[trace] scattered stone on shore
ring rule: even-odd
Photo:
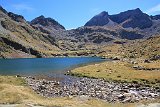
[[[147,59],[146,60],[145,58],[144,63],[151,63],[151,61]]]
[[[115,60],[120,60],[121,59],[120,56],[116,56],[111,59]]]
[[[144,70],[149,71],[156,70],[160,70],[160,68],[146,68],[141,66],[135,65],[132,67],[136,70]]]
[[[106,82],[105,80],[99,79],[82,78],[78,78],[71,83],[67,83],[58,81],[48,81],[44,79],[39,80],[34,78],[35,77],[23,77],[27,82],[30,87],[36,92],[41,95],[45,97],[62,97],[77,96],[81,96],[97,98],[105,100],[109,102],[116,102],[114,101],[120,102],[124,102],[122,103],[129,102],[136,102],[140,100],[146,99],[150,99],[159,98],[160,96],[160,89],[156,89],[152,87],[149,87],[132,83],[122,83]]]
[[[22,76],[20,76],[20,75],[16,75],[17,78]]]
[[[135,61],[132,61],[129,63],[134,64],[139,64]]]

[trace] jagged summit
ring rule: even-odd
[[[125,28],[130,28],[128,27],[134,28],[138,27],[138,28],[142,29],[152,26],[152,21],[149,15],[148,15],[144,13],[138,8],[135,9],[131,10],[130,10],[123,12],[122,12],[118,14],[113,15],[109,15],[107,14],[109,13],[104,11],[99,14],[95,16],[84,25],[87,26],[103,26],[107,25],[111,20],[113,24],[114,22],[120,25]]]
[[[108,12],[104,11],[103,11],[99,14],[97,15],[103,17],[104,17],[108,16]]]
[[[124,12],[118,13],[120,14],[110,15],[111,20],[115,21],[113,22],[121,23],[130,18],[134,16],[135,16],[139,15],[144,14],[138,7],[137,9],[129,10],[128,10]]]
[[[46,18],[42,15],[36,18],[31,21],[31,24],[34,25],[38,24],[45,27],[49,27],[57,29],[65,29],[63,26],[53,19],[51,18]]]
[[[38,18],[45,18],[44,15],[39,15],[41,16],[37,17]]]
[[[127,28],[131,27],[132,28],[137,28],[135,27],[142,29],[147,28],[152,26],[152,21],[149,16],[150,15],[148,15],[144,13],[138,8],[136,9],[130,10],[123,12],[120,13],[115,15],[110,15],[110,19],[115,22],[121,25],[123,26],[121,27]]]
[[[130,10],[128,11],[132,11],[138,13],[143,13],[140,8],[135,8],[137,9]]]
[[[108,17],[109,18],[108,12],[104,11],[99,14],[95,16],[84,25],[87,26],[102,26],[106,25],[109,21]]]

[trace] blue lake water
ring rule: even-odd
[[[17,59],[0,59],[0,75],[18,75],[16,74],[23,75],[45,75],[49,76],[51,75],[60,74],[64,73],[65,70],[70,69],[74,67],[88,64],[93,63],[101,62],[106,60],[107,59],[102,59],[98,57],[63,57],[61,58],[35,58]]]

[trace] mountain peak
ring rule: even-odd
[[[152,26],[152,21],[150,17],[151,16],[149,16],[141,11],[140,8],[136,8],[136,9],[129,10],[122,12],[118,14],[113,15],[109,15],[108,12],[104,11],[103,11],[99,14],[95,16],[86,23],[85,26],[103,26],[107,25],[108,27],[109,23],[110,22],[111,22],[115,24],[119,24],[121,26],[125,28],[134,28],[138,27],[138,28],[142,29]]]
[[[108,17],[109,18],[108,12],[104,11],[101,12],[101,13],[95,16],[84,25],[87,26],[102,26],[106,25],[109,21]]]
[[[43,19],[46,18],[42,15],[41,14],[40,16],[36,18]]]
[[[143,13],[140,9],[141,8],[135,8],[137,9],[129,10],[121,13],[126,13],[134,15],[140,14],[144,14]]]
[[[119,24],[120,24],[125,28],[130,28],[128,27],[134,28],[139,27],[137,28],[143,29],[151,26],[152,25],[152,21],[151,21],[149,16],[141,11],[139,8],[135,8],[137,9],[129,10],[124,12],[118,13],[120,14],[110,15],[109,17],[111,20]]]
[[[135,11],[139,12],[143,12],[139,9],[141,8],[136,8]]]
[[[42,26],[47,27],[58,29],[60,28],[61,29],[66,29],[56,21],[54,19],[50,18],[46,18],[42,15],[36,18],[31,21],[31,24],[34,25],[38,24]]]
[[[108,16],[108,12],[104,11],[103,11],[99,14],[97,15],[101,16],[105,17],[103,16]]]

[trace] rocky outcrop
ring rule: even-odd
[[[46,18],[42,15],[34,19],[30,22],[32,26],[33,25],[40,25],[44,27],[47,27],[51,29],[57,29],[55,30],[63,29],[64,30],[65,29],[64,26],[63,26],[53,19],[51,18]]]
[[[8,16],[12,18],[11,19],[17,22],[23,22],[24,24],[25,20],[24,17],[20,15],[15,14],[11,12],[10,13],[9,11]]]
[[[103,42],[108,42],[114,40],[113,38],[107,37],[105,35],[101,34],[96,34],[98,35],[94,35],[90,37],[89,38],[90,41],[93,41],[93,43],[99,44]]]
[[[145,36],[136,32],[124,30],[122,30],[119,32],[120,38],[124,39],[133,40],[137,39],[141,39]]]
[[[134,30],[129,30],[121,28],[119,28],[115,30],[110,29],[106,27],[100,26],[84,26],[86,27],[81,27],[74,30],[68,31],[66,31],[70,34],[68,36],[74,37],[78,41],[82,41],[88,43],[88,42],[93,43],[99,44],[104,43],[108,43],[114,41],[112,40],[124,39],[133,40],[137,39],[141,39],[145,37],[146,36],[142,33],[140,33]]]
[[[29,48],[26,47],[21,44],[18,43],[10,40],[6,38],[0,37],[0,38],[2,41],[3,42],[7,45],[14,48],[15,50],[19,50],[32,55],[37,56],[35,57],[40,58],[44,55],[42,55],[36,50],[35,50],[32,48],[31,47]]]
[[[80,41],[84,43],[94,43],[98,44],[110,42],[110,41],[114,40],[114,37],[118,36],[117,32],[107,29],[104,28],[99,26],[92,27],[84,26],[86,27],[81,27],[73,30],[67,31],[68,33],[68,35],[66,36],[73,37],[78,41]]]

